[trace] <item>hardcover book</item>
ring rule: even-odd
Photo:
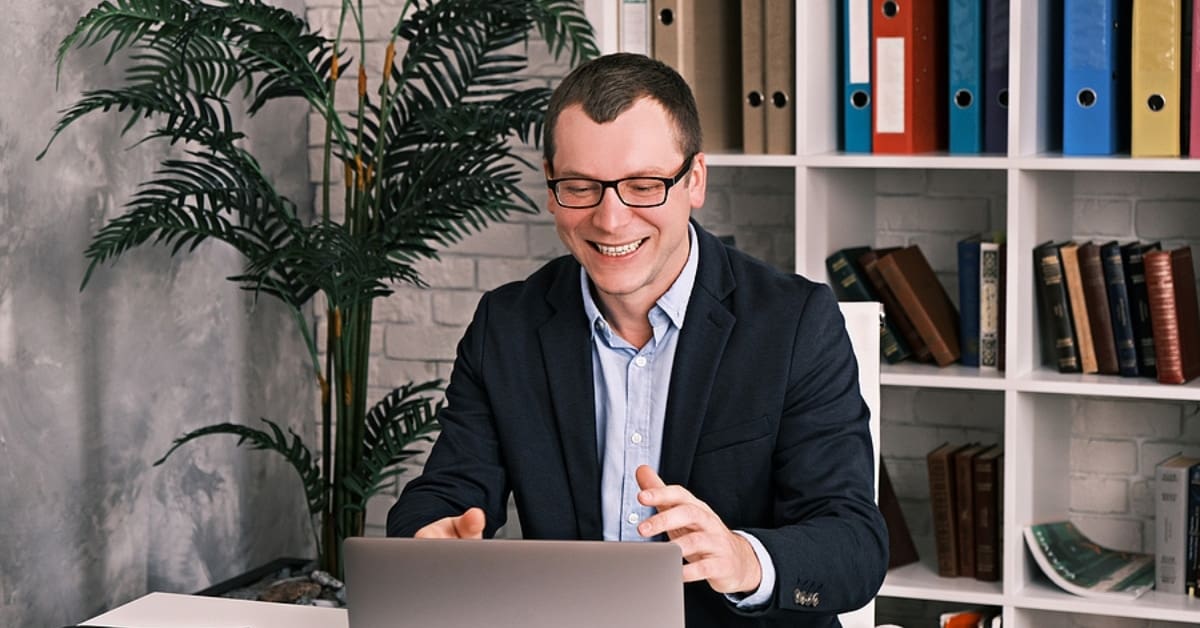
[[[856,302],[879,300],[864,273],[858,266],[857,261],[862,254],[870,250],[869,247],[854,247],[838,250],[826,258],[826,266],[832,287],[839,301]],[[910,350],[890,321],[885,318],[880,325],[880,349],[884,359],[889,363],[896,363],[910,356]]]
[[[938,575],[942,577],[955,577],[959,575],[959,562],[956,526],[956,491],[955,454],[960,450],[972,446],[946,443],[927,454],[927,466],[930,489],[930,502],[932,511]]]
[[[880,273],[877,264],[878,258],[900,248],[893,247],[867,251],[858,258],[859,264],[879,299],[883,303],[886,320],[891,322],[917,361],[926,363],[933,362],[933,356],[896,299],[894,294]]]
[[[1059,247],[1059,251],[1062,268],[1062,274],[1066,287],[1071,309],[1071,317],[1078,349],[1081,369],[1083,373],[1098,373],[1098,365],[1083,283],[1078,254],[1079,245],[1073,242],[1066,242]]]
[[[957,242],[957,251],[959,310],[959,328],[960,360],[963,365],[976,367],[980,366],[980,263],[982,235],[976,234]]]
[[[1088,319],[1096,355],[1097,371],[1102,374],[1119,374],[1119,367],[1107,289],[1100,253],[1100,246],[1090,241],[1080,245],[1078,249],[1079,269],[1082,280]]]
[[[1151,314],[1158,381],[1163,383],[1182,384],[1200,375],[1200,307],[1197,303],[1196,287],[1190,247],[1185,246],[1171,251],[1153,251],[1145,253],[1143,257]]]
[[[1078,373],[1081,368],[1078,349],[1075,337],[1072,313],[1064,277],[1058,244],[1048,241],[1036,247],[1034,253],[1037,291],[1039,298],[1040,321],[1043,361],[1064,373]]]
[[[914,540],[906,521],[897,496],[888,474],[886,466],[880,458],[880,469],[879,508],[886,524],[889,538],[889,569],[917,562],[919,558]]]
[[[958,575],[972,578],[976,576],[975,557],[976,541],[975,537],[974,468],[975,458],[992,447],[991,445],[974,445],[955,453],[954,472],[956,479],[955,504],[956,514],[956,528],[959,566]]]
[[[1105,283],[1107,287],[1110,316],[1120,375],[1128,377],[1138,376],[1139,372],[1137,354],[1128,291],[1128,283],[1125,276],[1121,248],[1115,240],[1102,245],[1100,251]]]
[[[974,460],[974,468],[973,479],[974,483],[975,533],[975,578],[982,581],[999,581],[1001,577],[1002,554],[1003,494],[1003,447],[996,446],[978,455]]]
[[[1004,244],[993,242],[980,242],[979,293],[979,366],[983,369],[998,369],[1001,364],[1002,347],[1001,342],[1002,309],[1004,308],[1002,276]]]
[[[1200,463],[1200,459],[1181,455],[1174,455],[1156,465],[1154,490],[1155,518],[1155,588],[1158,592],[1183,594],[1187,592],[1187,580],[1190,575],[1190,562],[1187,558],[1188,526],[1188,504],[1190,476],[1191,469]]]
[[[1155,378],[1157,374],[1149,301],[1145,278],[1143,256],[1146,251],[1161,250],[1161,245],[1157,242],[1146,244],[1135,241],[1121,247],[1122,260],[1125,272],[1135,344],[1140,375]]]
[[[929,348],[939,366],[946,366],[958,360],[960,356],[958,337],[958,314],[948,295],[919,248],[915,246],[910,246],[881,257],[878,262],[879,270],[904,310]]]

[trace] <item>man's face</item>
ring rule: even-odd
[[[623,204],[613,189],[605,189],[600,205],[589,209],[575,209],[559,206],[553,191],[549,191],[548,209],[554,216],[558,234],[566,246],[586,270],[601,300],[609,304],[620,301],[641,306],[652,304],[672,285],[688,258],[688,220],[691,210],[703,205],[707,172],[702,152],[694,157],[690,172],[669,190],[665,205],[640,209]],[[611,180],[633,177],[672,177],[679,172],[688,156],[681,154],[672,123],[665,109],[653,99],[642,98],[611,122],[600,124],[591,120],[578,104],[562,110],[554,129],[556,148],[553,164],[546,164],[547,178],[576,177]]]

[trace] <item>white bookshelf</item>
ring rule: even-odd
[[[1128,604],[1075,597],[1050,584],[1028,554],[1020,530],[1029,523],[1067,518],[1070,499],[1071,402],[1081,398],[1191,402],[1200,401],[1200,380],[1181,386],[1161,385],[1151,380],[1107,376],[1062,374],[1041,366],[1031,251],[1044,240],[1063,240],[1085,231],[1073,218],[1072,205],[1080,180],[1100,174],[1114,185],[1136,185],[1144,176],[1195,177],[1200,173],[1200,160],[1062,157],[1058,152],[1056,102],[1051,100],[1050,46],[1060,45],[1060,35],[1049,30],[1049,3],[1037,0],[1011,0],[1009,150],[1007,155],[956,156],[933,154],[911,156],[843,154],[838,152],[838,1],[797,1],[797,155],[709,155],[710,165],[794,169],[796,271],[817,280],[825,280],[824,259],[832,250],[871,242],[876,229],[875,173],[883,170],[978,171],[1003,179],[1006,199],[1003,215],[990,227],[1008,232],[1006,335],[1007,371],[998,373],[956,366],[941,369],[917,363],[883,365],[882,386],[993,392],[1003,396],[1003,444],[1005,448],[1003,582],[936,577],[932,557],[890,572],[879,595],[893,598],[1001,607],[1005,628],[1038,628],[1089,624],[1089,617],[1130,618],[1153,621],[1155,626],[1200,626],[1200,600],[1151,592]],[[587,0],[585,4],[599,31],[605,52],[616,50],[616,0]]]

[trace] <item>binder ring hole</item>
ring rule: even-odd
[[[746,98],[747,102],[751,107],[756,108],[761,106],[765,103],[765,99],[762,93],[756,90],[749,93]]]
[[[1160,111],[1165,108],[1165,100],[1163,96],[1159,94],[1152,94],[1147,100],[1147,105],[1150,110],[1156,112]]]
[[[997,101],[1001,108],[1008,108],[1009,101],[1009,97],[1008,88],[1000,90],[997,96]]]
[[[674,21],[674,15],[672,9],[667,8],[662,10],[661,10],[658,17],[660,21],[663,25],[671,25]]]
[[[888,0],[882,4],[882,11],[885,17],[892,18],[896,16],[899,11],[899,4],[893,0]]]
[[[862,109],[868,106],[870,102],[870,95],[864,90],[855,90],[851,95],[851,105],[856,109]]]
[[[1077,101],[1080,106],[1084,108],[1090,108],[1095,104],[1097,99],[1095,91],[1089,88],[1084,88],[1079,91],[1077,95]]]
[[[961,89],[954,94],[954,102],[957,107],[961,109],[968,109],[973,103],[973,95],[969,90]]]
[[[773,105],[777,108],[781,108],[785,107],[788,103],[788,98],[786,94],[780,91],[772,92],[771,100]]]

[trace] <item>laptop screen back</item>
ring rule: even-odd
[[[590,541],[478,540],[441,540],[394,538],[352,538],[345,540],[344,551],[349,628],[610,628],[617,626],[684,627],[681,550],[670,543],[623,543]]]

